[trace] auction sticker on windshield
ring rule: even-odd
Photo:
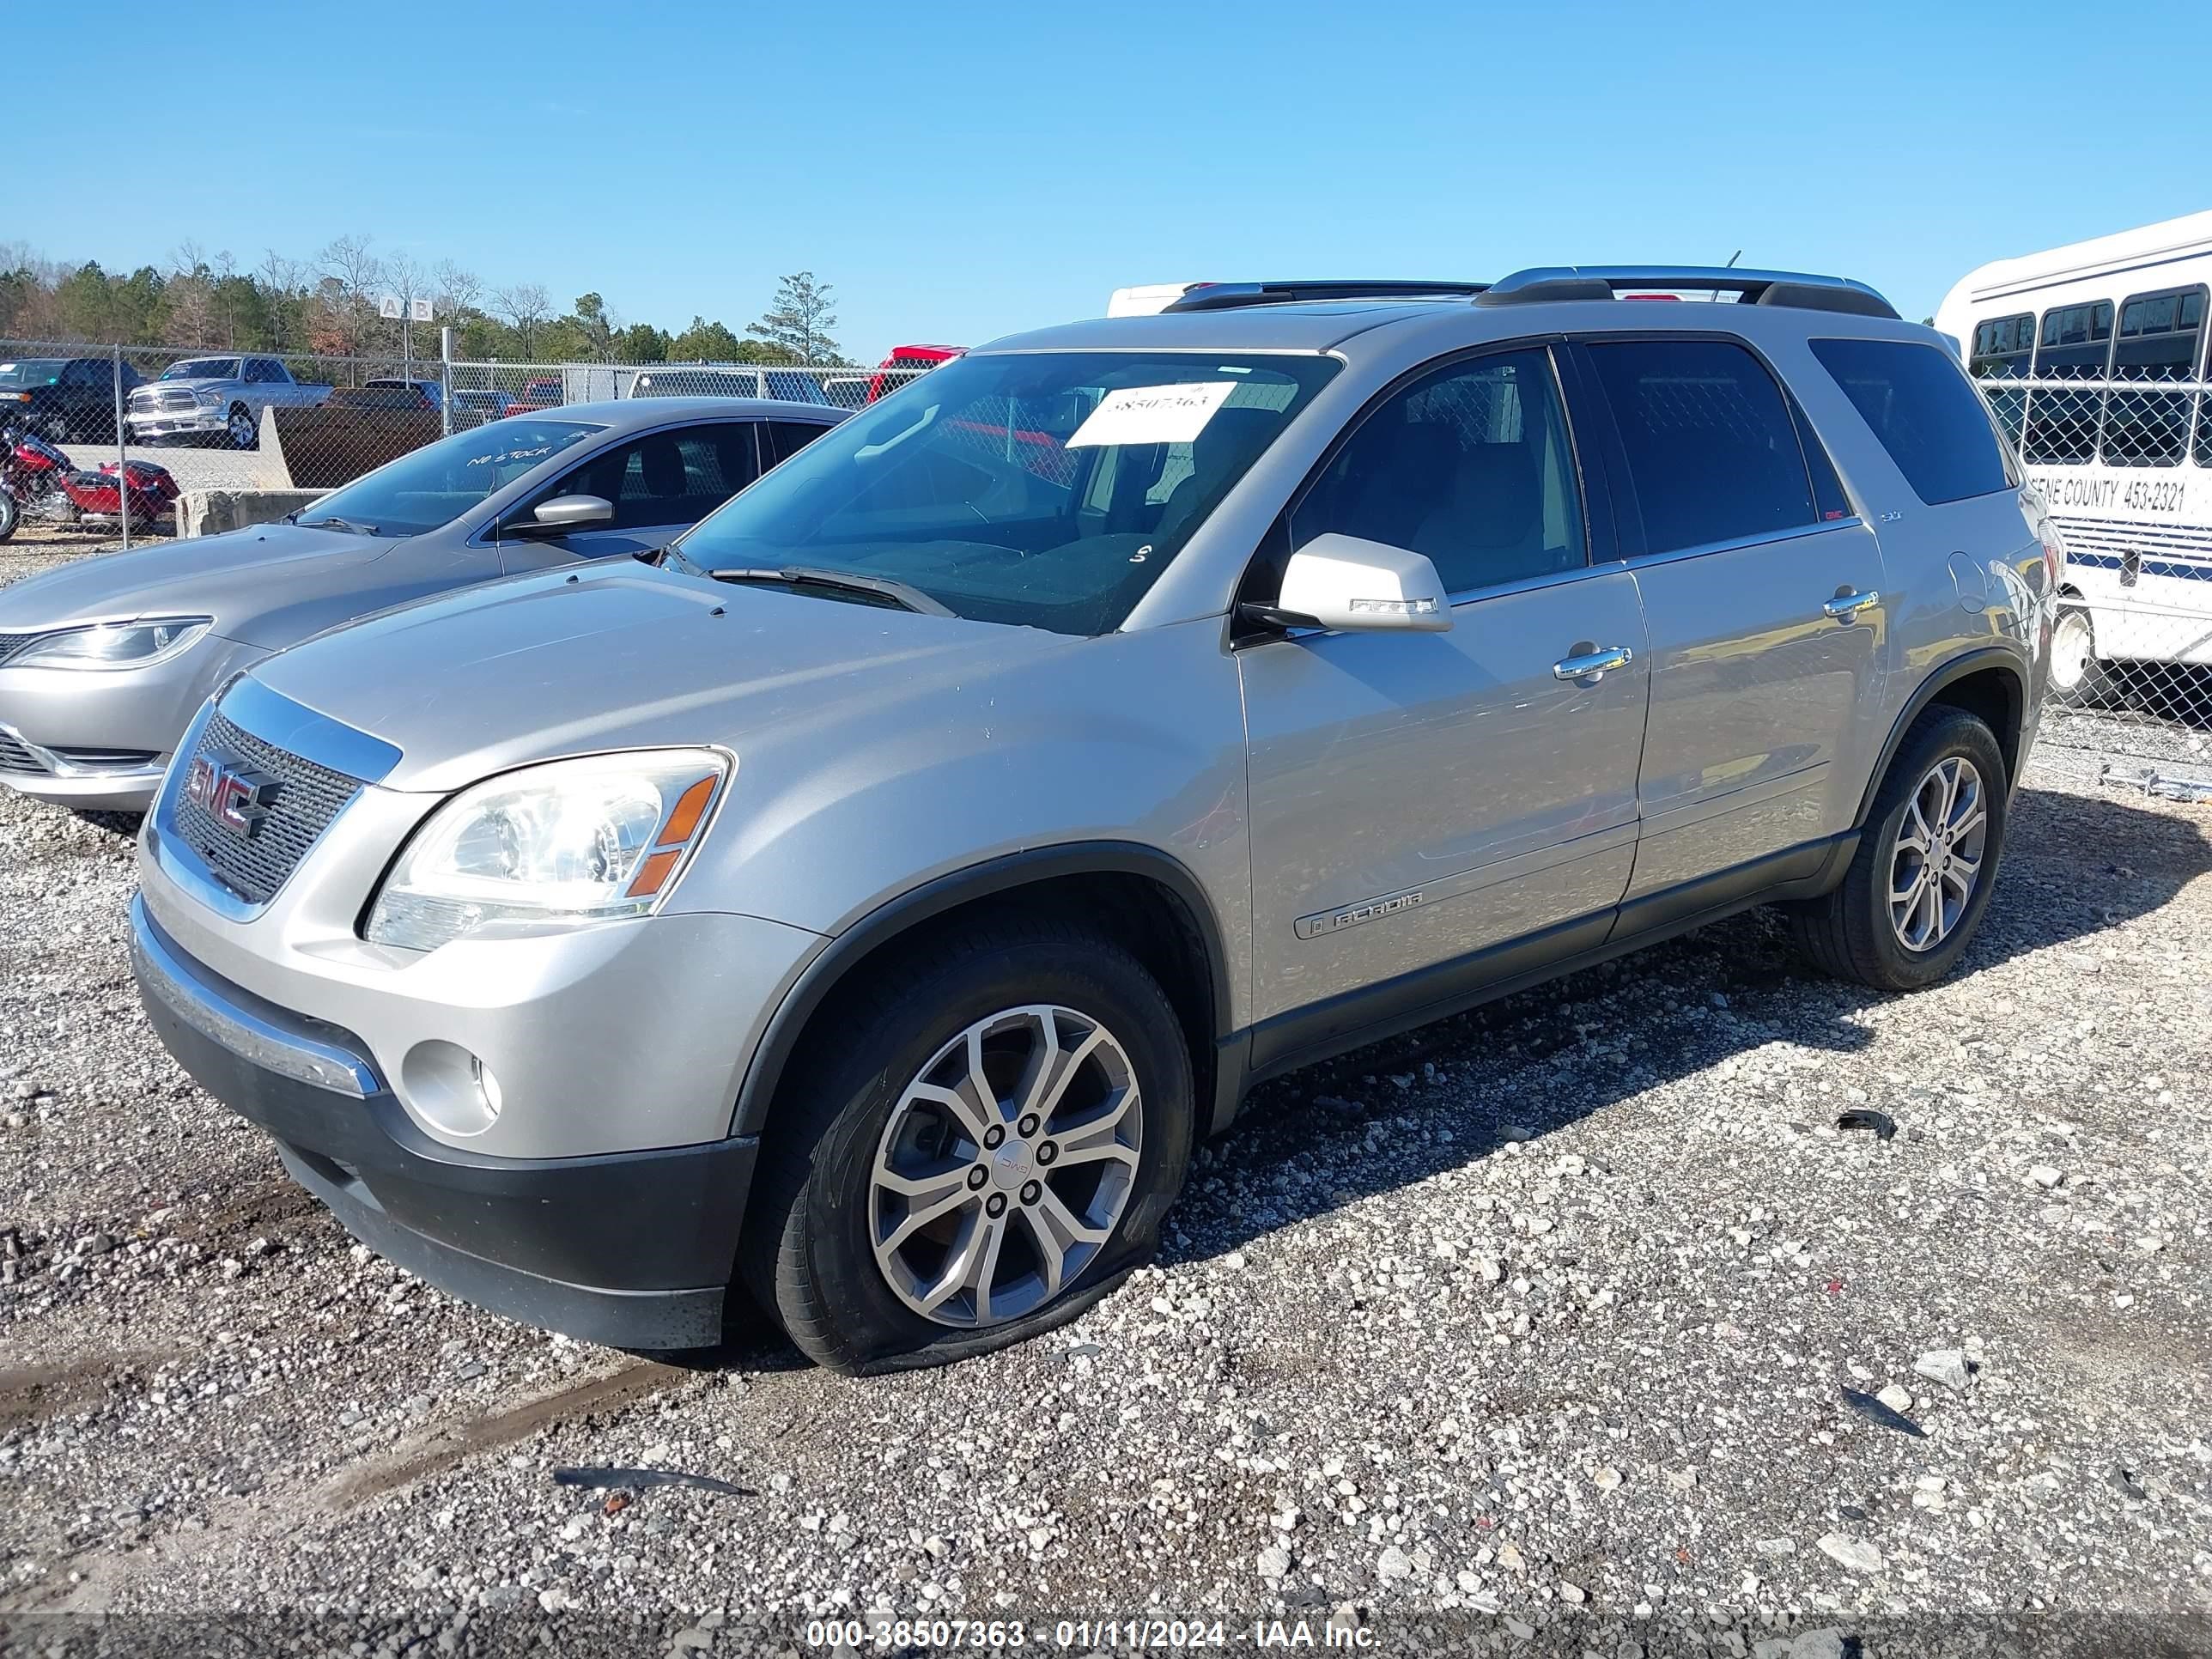
[[[1115,389],[1107,394],[1066,442],[1065,448],[1188,442],[1195,439],[1237,384],[1231,380]]]

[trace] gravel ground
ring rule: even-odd
[[[88,1627],[50,1615],[207,1615],[273,1620],[270,1645],[331,1652],[804,1648],[821,1616],[1020,1620],[1192,1616],[1250,1650],[1257,1620],[1359,1632],[1382,1649],[1787,1656],[1972,1650],[2003,1620],[2024,1621],[2033,1651],[2212,1653],[2212,1196],[2205,1180],[2212,1028],[2212,809],[2100,785],[2094,755],[2046,746],[2020,797],[1999,895],[1960,975],[1917,997],[1881,999],[1802,972],[1772,918],[1759,913],[1269,1085],[1234,1133],[1201,1154],[1161,1262],[1049,1339],[939,1372],[855,1382],[811,1370],[772,1340],[678,1369],[541,1334],[448,1300],[359,1247],[285,1179],[267,1143],[185,1081],[138,1014],[124,948],[132,849],[121,828],[0,797],[0,1646]],[[1123,1636],[1046,1623],[1030,1640],[1109,1650]],[[702,1474],[738,1490],[652,1483],[639,1469]],[[1893,1136],[1838,1126],[1855,1109],[1887,1115]],[[0,580],[41,563],[28,549],[0,550]],[[569,1465],[625,1471],[557,1484]]]

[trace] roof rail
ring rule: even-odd
[[[1419,298],[1464,299],[1481,294],[1488,285],[1480,282],[1358,279],[1200,283],[1164,308],[1165,313],[1197,312],[1310,301],[1370,298]]]
[[[1616,298],[1622,289],[1686,289],[1735,293],[1740,302],[1826,311],[1895,319],[1899,316],[1889,301],[1870,286],[1851,279],[1803,273],[1712,266],[1540,266],[1517,271],[1492,284],[1474,298],[1476,305],[1489,306]]]

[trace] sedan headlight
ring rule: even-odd
[[[57,632],[35,639],[9,659],[9,667],[35,666],[91,670],[137,669],[150,666],[174,657],[190,648],[211,626],[210,617],[172,617],[104,624]]]
[[[541,764],[495,778],[465,790],[434,812],[406,848],[377,894],[364,933],[370,941],[427,951],[478,932],[537,933],[591,921],[649,914],[666,898],[710,819],[731,771],[731,759],[712,750],[672,750],[627,753]]]

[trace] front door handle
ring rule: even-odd
[[[1594,684],[1599,682],[1605,672],[1627,666],[1633,660],[1633,653],[1628,647],[1616,646],[1570,656],[1555,663],[1553,669],[1555,679]]]
[[[1846,625],[1852,623],[1859,612],[1879,604],[1881,596],[1877,591],[1870,590],[1862,592],[1844,590],[1824,603],[1822,609],[1826,616]]]

